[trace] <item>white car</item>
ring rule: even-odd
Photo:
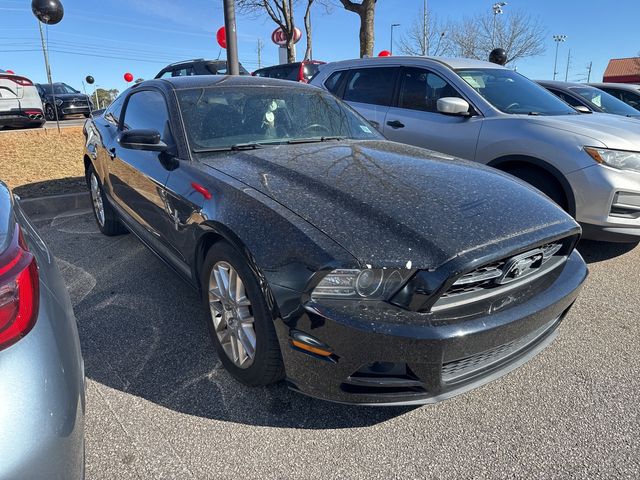
[[[14,127],[41,127],[45,122],[42,103],[40,97],[36,88],[32,81],[25,77],[0,69],[0,128],[7,126]]]

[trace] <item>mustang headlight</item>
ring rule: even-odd
[[[584,147],[584,150],[597,162],[616,168],[624,170],[630,170],[640,172],[640,152],[634,151],[630,151],[616,150],[592,147]]]
[[[415,272],[415,270],[403,269],[338,269],[330,272],[321,280],[312,293],[312,298],[328,298],[374,300],[389,300]]]
[[[61,106],[63,104],[63,100],[61,99],[57,99],[56,98],[55,103],[57,106]]]

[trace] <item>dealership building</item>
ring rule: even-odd
[[[640,84],[640,57],[611,59],[603,75],[603,82],[626,83]]]

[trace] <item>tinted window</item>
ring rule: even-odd
[[[632,107],[603,91],[597,88],[588,86],[582,86],[578,87],[570,87],[570,90],[598,107],[607,113],[622,115],[637,115],[637,111]]]
[[[345,88],[344,100],[348,101],[386,106],[391,104],[397,69],[394,67],[384,67],[380,68],[370,68],[353,70]]]
[[[550,88],[548,90],[555,95],[570,105],[571,105],[575,107],[580,106],[584,106],[584,104],[571,96],[564,93],[564,92]]]
[[[621,94],[621,100],[623,101],[634,108],[638,110],[640,110],[640,95],[632,92],[623,91],[619,93]]]
[[[346,72],[347,71],[338,71],[330,75],[328,79],[324,83],[325,88],[329,91],[335,95],[337,95],[338,90],[340,83]]]
[[[403,70],[402,79],[402,83],[399,100],[399,107],[409,109],[433,112],[437,112],[437,103],[438,99],[446,97],[460,97],[456,89],[438,75],[419,68],[407,68]]]
[[[486,69],[466,69],[457,71],[461,78],[465,81],[490,103],[496,108],[505,113],[514,114],[562,115],[578,113],[546,89],[523,76],[511,70],[499,68],[488,68]]]
[[[125,96],[127,95],[122,94],[113,101],[105,111],[104,116],[107,120],[114,124],[118,124]]]
[[[156,91],[147,91],[134,92],[129,98],[124,114],[124,129],[151,129],[160,132],[162,138],[166,143],[171,144],[171,135],[169,125],[169,117],[165,101],[163,95]]]
[[[321,141],[323,137],[340,137],[356,139],[377,139],[382,138],[365,120],[333,96],[318,89],[304,89],[284,87],[212,87],[182,90],[177,92],[186,131],[193,149],[197,151],[224,148],[243,143],[256,142],[266,145],[296,141]]]

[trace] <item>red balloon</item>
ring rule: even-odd
[[[390,51],[386,50],[383,50],[379,52],[378,56],[381,57],[390,57],[392,55]]]
[[[15,72],[11,70],[6,70],[7,73],[11,74],[15,74]]]
[[[221,47],[225,49],[227,48],[226,35],[226,30],[224,26],[217,31],[216,37],[217,41],[220,46]]]
[[[127,82],[132,82],[134,78],[133,74],[132,74],[128,72],[124,74],[124,80]]]

